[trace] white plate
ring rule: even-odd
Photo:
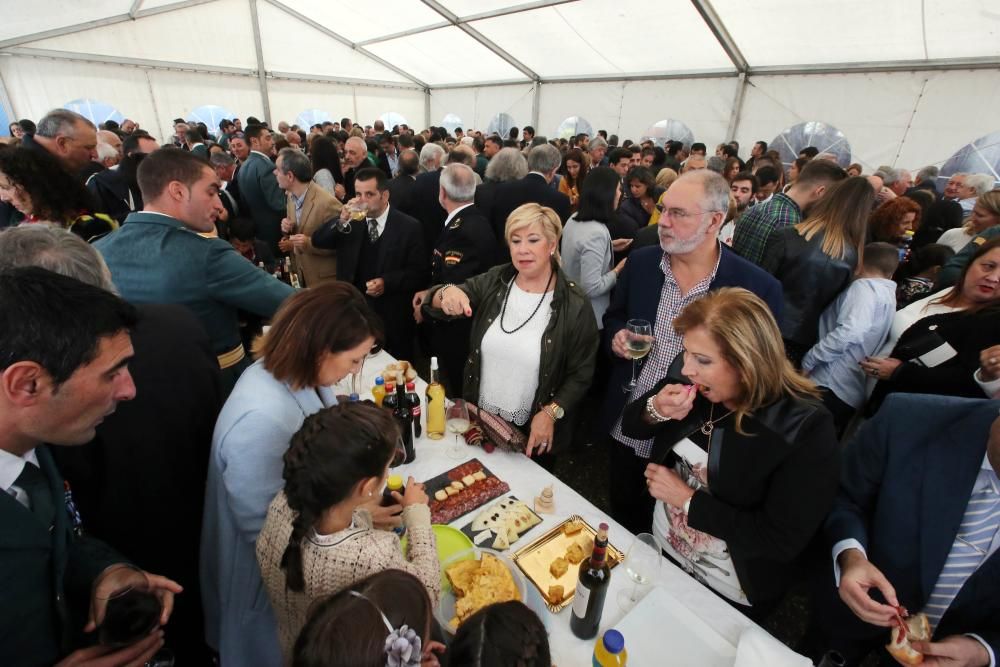
[[[736,648],[708,625],[686,608],[664,588],[656,586],[614,627],[624,635],[629,667],[663,666],[686,667],[734,667]],[[614,599],[609,599],[606,604],[615,604]]]

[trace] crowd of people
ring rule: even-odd
[[[373,349],[419,364],[436,355],[447,392],[501,418],[524,435],[526,455],[551,470],[557,457],[586,442],[607,448],[610,515],[632,533],[652,532],[665,556],[746,615],[761,622],[801,583],[809,589],[810,628],[796,649],[816,659],[836,650],[853,666],[883,644],[905,610],[928,614],[934,639],[914,645],[932,665],[993,666],[1000,647],[1000,209],[1000,190],[992,174],[951,174],[943,188],[936,167],[866,169],[806,146],[789,166],[761,140],[743,161],[737,142],[719,144],[710,157],[705,144],[581,135],[550,141],[527,126],[504,137],[471,130],[325,122],[309,127],[225,118],[216,129],[178,119],[164,143],[133,122],[95,124],[61,108],[11,125],[13,140],[0,146],[0,415],[1,561],[0,663],[14,665],[551,665],[544,625],[522,603],[493,604],[467,620],[447,646],[432,612],[441,591],[427,493],[412,477],[390,502],[382,498],[389,467],[400,461],[398,428],[386,411],[366,402],[339,402],[332,386],[359,372]],[[110,599],[138,575],[160,604],[157,627],[124,646],[96,642]],[[409,539],[405,557],[394,528],[403,526]]]

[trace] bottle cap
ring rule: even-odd
[[[395,383],[390,381],[386,383],[385,388],[386,386],[387,393],[390,393],[394,391],[395,387]]]
[[[375,385],[384,385],[384,380],[381,376],[377,376],[375,380]]]
[[[358,402],[359,400],[359,395],[356,393],[351,393],[349,396],[349,401],[352,402]]]
[[[618,654],[624,649],[625,643],[623,635],[618,631],[614,629],[607,630],[603,637],[603,643],[606,650],[613,654]]]
[[[432,356],[430,360],[430,367],[433,371],[434,370],[438,369],[438,361],[436,356]]]
[[[403,481],[401,475],[390,475],[387,480],[387,488],[391,490],[397,490],[397,491],[403,487]]]
[[[413,382],[407,382],[405,386],[408,391],[414,390],[415,388],[415,383]]]

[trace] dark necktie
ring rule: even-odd
[[[368,228],[369,241],[373,244],[378,241],[379,235],[378,229],[377,220],[373,218],[367,218]]]
[[[39,467],[32,463],[26,462],[22,471],[13,484],[22,489],[27,493],[31,503],[31,510],[46,527],[52,526],[55,516],[55,507],[52,497],[48,480]]]

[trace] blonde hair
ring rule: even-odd
[[[658,172],[655,179],[657,185],[666,189],[668,189],[678,177],[678,174],[673,168],[665,167]]]
[[[865,177],[858,176],[848,178],[832,185],[820,201],[813,206],[808,218],[795,225],[795,229],[808,242],[821,231],[824,235],[820,250],[828,256],[837,259],[846,259],[849,249],[854,249],[857,257],[857,268],[862,265],[868,219],[875,199],[875,193]]]
[[[991,215],[1000,217],[1000,189],[996,189],[978,196],[975,204],[981,206]],[[963,224],[963,228],[969,235],[975,235],[970,213]]]
[[[786,395],[798,398],[820,398],[815,383],[798,374],[786,356],[778,326],[769,308],[759,297],[744,288],[721,288],[689,304],[672,323],[679,336],[697,327],[703,327],[721,349],[723,358],[737,371],[740,394],[736,399],[735,420],[737,432],[743,434],[742,421],[744,417]]]
[[[557,262],[561,264],[561,258],[559,252],[559,242],[562,230],[562,224],[560,219],[553,209],[534,203],[527,203],[518,207],[509,215],[505,227],[504,236],[508,246],[513,233],[537,223],[541,229],[541,233],[546,240],[555,244],[555,248],[553,256]]]

